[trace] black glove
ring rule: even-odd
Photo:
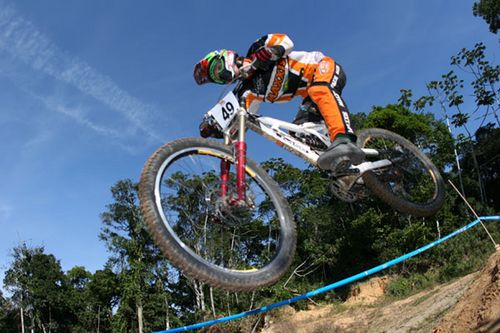
[[[262,47],[255,52],[250,57],[253,61],[253,65],[256,69],[267,70],[280,58],[284,55],[285,51],[284,47],[279,45],[275,45],[268,48]]]
[[[202,121],[199,126],[200,135],[204,138],[212,137],[217,138],[223,138],[223,134],[220,128],[220,127],[213,118],[213,117],[205,115],[203,120]]]
[[[268,70],[270,66],[273,61],[271,59],[273,55],[270,50],[264,47],[263,47],[257,51],[250,56],[254,63],[251,65],[257,69],[265,70]]]

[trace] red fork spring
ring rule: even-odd
[[[222,198],[226,196],[228,191],[228,183],[230,166],[230,162],[224,159],[225,160],[221,160],[221,172],[220,176],[221,182],[221,188],[220,195]]]
[[[247,147],[245,142],[239,141],[235,143],[236,155],[236,189],[238,197],[238,201],[245,201],[246,199],[245,195],[246,195],[245,169],[246,163],[246,147]]]

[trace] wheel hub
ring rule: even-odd
[[[211,186],[207,187],[205,195],[205,201],[208,206],[208,211],[214,222],[230,226],[235,226],[248,224],[252,222],[252,216],[251,211],[255,206],[255,196],[251,191],[247,190],[246,193],[245,200],[239,200],[236,192],[234,188],[230,187],[226,195],[222,196],[220,190],[220,182],[214,182]]]

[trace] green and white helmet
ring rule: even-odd
[[[195,80],[199,85],[211,82],[219,84],[228,84],[232,82],[237,78],[234,69],[234,65],[238,56],[236,52],[223,49],[215,51],[209,53],[195,65],[193,76]]]

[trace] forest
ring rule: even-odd
[[[25,242],[12,249],[12,259],[3,279],[4,294],[0,293],[0,332],[147,332],[167,329],[244,311],[294,296],[362,271],[411,251],[451,232],[476,218],[457,193],[447,182],[445,205],[434,217],[422,218],[401,214],[369,194],[362,202],[343,203],[331,195],[328,185],[328,174],[314,167],[300,169],[275,157],[261,164],[278,183],[290,203],[298,229],[298,242],[294,263],[283,279],[273,286],[249,293],[226,292],[185,277],[163,257],[145,228],[139,207],[137,181],[129,179],[118,180],[111,190],[113,201],[107,204],[101,216],[102,226],[99,238],[106,244],[109,255],[106,265],[93,273],[81,265],[64,272],[56,254],[47,253],[43,246],[28,246]],[[451,57],[450,66],[440,77],[425,84],[429,94],[415,97],[410,89],[402,89],[399,100],[384,106],[376,106],[367,114],[360,113],[352,115],[356,129],[379,127],[393,131],[424,147],[445,178],[453,182],[480,215],[494,215],[500,212],[500,96],[500,66],[491,61],[485,45],[479,42],[460,50]],[[484,230],[476,228],[384,273],[394,277],[389,287],[389,295],[403,297],[418,290],[462,276],[478,269],[494,249]],[[474,4],[473,14],[484,18],[491,32],[496,34],[499,26],[500,6],[497,1],[482,0]],[[315,298],[315,303],[343,301],[348,290],[344,288]],[[492,223],[487,226],[495,239],[500,241],[500,224]],[[242,331],[241,325],[227,326],[228,332]],[[305,301],[293,306],[305,307]],[[473,110],[463,105],[475,105]]]

